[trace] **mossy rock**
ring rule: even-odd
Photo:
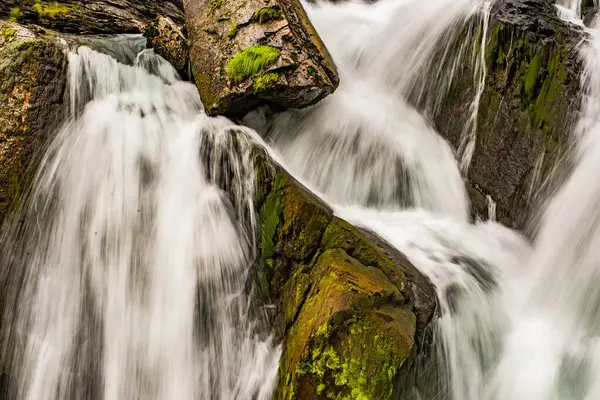
[[[400,253],[370,232],[363,232],[345,221],[334,216],[331,209],[270,159],[263,150],[258,149],[255,153],[258,181],[257,205],[261,232],[260,260],[253,268],[251,275],[262,296],[262,304],[275,304],[277,309],[273,316],[276,337],[283,341],[284,351],[281,362],[275,399],[320,398],[360,399],[411,398],[411,393],[431,393],[419,390],[415,377],[422,372],[423,363],[417,360],[432,360],[431,338],[427,334],[436,315],[436,300],[432,284]],[[426,373],[432,382],[440,382],[432,369]]]
[[[497,203],[497,219],[506,225],[520,229],[525,228],[532,215],[562,177],[552,173],[553,168],[568,155],[571,133],[577,120],[581,100],[580,79],[582,68],[577,46],[585,36],[581,28],[560,20],[552,2],[528,0],[507,0],[495,3],[491,13],[485,52],[486,80],[479,106],[475,150],[468,173],[468,187],[475,213],[483,218],[487,218],[487,196]],[[435,118],[437,129],[455,148],[459,147],[470,104],[474,97],[473,66],[470,60],[464,59],[457,70],[461,72],[455,78]],[[481,36],[474,36],[472,40],[481,41]]]
[[[147,40],[147,47],[154,49],[155,53],[163,57],[179,71],[184,71],[188,63],[188,54],[189,50],[187,45],[187,41],[180,28],[168,17],[159,16],[149,26],[145,33]]]
[[[160,15],[168,17],[181,26],[184,20],[181,0],[111,0],[110,2],[102,0],[3,0],[0,4],[0,19],[7,19],[24,24],[35,24],[45,28],[65,33],[86,34],[129,33],[142,33],[154,19]]]
[[[0,103],[0,221],[2,221],[10,206],[18,202],[30,177],[27,173],[35,150],[39,147],[61,120],[63,94],[66,81],[66,60],[63,47],[58,42],[54,35],[40,36],[16,23],[0,21]]]
[[[190,58],[193,75],[208,116],[220,114],[237,119],[263,103],[288,108],[302,108],[316,103],[337,89],[339,80],[335,66],[321,40],[309,21],[299,1],[257,0],[216,0],[208,2],[203,0],[185,0],[186,22],[190,44]]]

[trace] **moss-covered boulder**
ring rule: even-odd
[[[54,35],[41,36],[17,24],[0,20],[0,222],[7,209],[13,202],[17,201],[24,188],[27,167],[30,163],[32,152],[61,120],[63,95],[66,78],[66,59],[63,47]]]
[[[180,28],[168,17],[159,16],[149,26],[145,33],[148,48],[153,48],[155,52],[164,58],[175,67],[179,71],[183,70],[187,67],[188,59],[188,51],[187,41]]]
[[[468,187],[476,214],[487,216],[487,196],[497,203],[497,218],[510,227],[522,228],[537,203],[536,194],[549,184],[550,173],[557,160],[564,156],[569,136],[577,119],[580,102],[580,80],[581,66],[577,48],[584,35],[579,27],[560,20],[552,0],[507,0],[496,2],[491,12],[485,56],[487,74],[477,119],[477,136],[473,157],[468,173]],[[458,149],[473,96],[472,66],[465,60],[435,119],[438,130]]]
[[[339,82],[335,66],[332,60],[298,0],[209,0],[185,0],[184,4],[190,49],[190,58],[193,75],[207,113],[211,115],[220,114],[232,117],[240,117],[257,106],[265,103],[290,108],[302,108],[316,103],[335,90]]]
[[[183,24],[183,6],[181,0],[88,0],[84,1],[76,0],[1,0],[0,5],[0,18],[8,19],[25,24],[31,23],[61,32],[82,34],[99,33],[140,33],[144,31],[153,19],[160,15],[169,17],[178,24]]]
[[[284,348],[275,399],[403,399],[432,398],[438,390],[439,379],[432,343],[432,323],[436,308],[435,294],[430,282],[401,254],[372,233],[362,231],[335,216],[330,208],[270,160],[263,150],[257,150],[256,155],[259,175],[257,204],[261,229],[260,260],[254,267],[252,275],[258,295],[265,304],[271,303],[276,305],[273,321]]]

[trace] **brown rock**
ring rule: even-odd
[[[24,189],[27,169],[34,151],[61,121],[63,95],[66,79],[66,61],[63,47],[54,36],[42,37],[17,24],[0,21],[0,98],[0,221],[2,220],[9,206],[18,200]]]
[[[339,82],[335,66],[322,42],[309,21],[303,8],[298,0],[285,1],[271,0],[266,2],[262,0],[184,0],[186,21],[190,44],[190,57],[193,74],[207,113],[211,115],[220,114],[238,118],[259,105],[265,103],[290,108],[302,108],[316,103],[335,90]]]
[[[186,68],[188,59],[188,50],[187,41],[181,30],[170,18],[161,16],[154,20],[145,33],[148,42],[146,47],[153,48],[156,53],[164,58],[178,70],[183,70]]]

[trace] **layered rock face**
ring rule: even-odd
[[[31,176],[27,173],[34,150],[43,142],[51,130],[61,122],[64,110],[62,105],[65,82],[66,60],[63,47],[54,35],[39,35],[19,24],[0,21],[0,208],[0,221],[2,221],[9,206],[17,201],[23,192],[26,182]]]
[[[185,0],[186,25],[190,42],[190,58],[193,75],[208,115],[222,114],[231,117],[240,117],[258,105],[266,103],[282,107],[301,108],[315,103],[334,91],[339,84],[335,66],[299,1],[255,0],[244,1],[234,0]]]
[[[3,0],[0,4],[0,19],[9,19],[26,24],[31,23],[62,32],[82,34],[101,33],[140,33],[144,31],[153,19],[160,15],[169,17],[178,24],[183,24],[183,6],[181,0],[88,0],[84,1],[72,0],[49,1],[43,0]]]
[[[585,36],[580,28],[559,19],[555,6],[548,0],[508,0],[495,3],[492,10],[485,55],[487,74],[477,119],[477,139],[472,161],[468,173],[468,187],[475,212],[485,218],[487,214],[487,196],[497,203],[497,216],[500,222],[515,228],[524,228],[528,218],[539,203],[537,194],[546,192],[561,178],[553,175],[553,169],[567,153],[570,134],[576,123],[581,100],[579,96],[581,62],[578,56],[578,46]],[[439,132],[458,148],[462,131],[473,96],[472,67],[465,62],[459,75],[453,84],[435,120]]]
[[[259,178],[259,194],[258,205],[262,232],[260,264],[254,268],[255,285],[262,290],[262,298],[277,305],[274,322],[278,336],[282,338],[284,347],[275,399],[369,398],[373,399],[412,398],[421,394],[429,398],[437,392],[439,382],[434,375],[435,359],[431,342],[432,322],[436,313],[436,298],[431,284],[404,256],[375,236],[365,232],[334,216],[331,209],[260,152],[258,152]],[[425,364],[429,369],[429,381],[421,380],[420,375]]]

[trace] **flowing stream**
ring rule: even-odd
[[[305,4],[309,16],[338,66],[341,84],[335,93],[309,109],[275,114],[265,107],[246,116],[243,123],[259,132],[241,138],[233,133],[241,128],[225,118],[206,117],[194,85],[181,81],[172,66],[144,46],[136,36],[82,42],[69,53],[68,111],[65,124],[45,150],[30,193],[4,234],[1,262],[9,283],[3,323],[3,359],[10,361],[11,398],[33,400],[103,399],[107,400],[270,399],[275,387],[281,351],[260,316],[250,313],[245,281],[257,247],[253,199],[256,186],[250,139],[262,145],[292,173],[331,205],[337,215],[377,233],[402,252],[435,284],[441,309],[437,328],[448,391],[439,397],[455,400],[590,400],[600,398],[600,250],[600,186],[595,179],[600,163],[600,25],[587,28],[591,39],[580,48],[586,67],[583,82],[586,92],[581,119],[573,134],[579,150],[576,170],[548,205],[534,243],[495,221],[495,203],[489,198],[489,220],[469,223],[469,205],[463,178],[468,169],[477,137],[476,118],[485,82],[485,45],[491,2],[482,0],[381,0],[374,5],[355,2]],[[473,64],[473,99],[457,153],[435,131],[430,121],[462,60]],[[560,0],[556,11],[566,20],[582,25],[580,2]]]

